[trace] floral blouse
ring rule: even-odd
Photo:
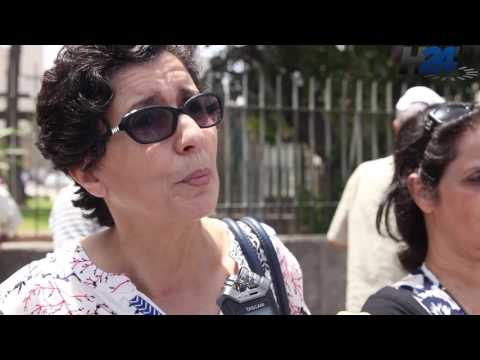
[[[162,315],[166,313],[136,287],[126,275],[102,271],[88,257],[81,244],[75,243],[70,246],[54,251],[44,258],[26,265],[0,285],[0,312],[4,314],[61,315],[91,314]],[[262,224],[269,235],[276,251],[284,278],[291,314],[310,314],[304,300],[302,272],[297,260],[281,242],[271,227]],[[270,271],[258,239],[247,226],[241,223],[242,228],[257,251],[266,275],[270,279]],[[248,263],[232,233],[230,232],[229,254],[237,263],[239,268],[244,266],[249,268]]]

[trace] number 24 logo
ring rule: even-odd
[[[423,55],[425,56],[426,60],[420,64],[419,73],[423,75],[440,74],[443,72],[446,74],[450,74],[452,72],[457,69],[457,64],[455,60],[456,51],[456,47],[452,46],[446,47],[443,49],[436,46],[424,48]]]

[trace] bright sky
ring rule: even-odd
[[[62,45],[44,45],[43,57],[42,61],[43,65],[43,71],[46,70],[52,66],[55,59]]]
[[[41,69],[42,72],[46,70],[52,66],[55,58],[62,45],[43,45],[43,57],[42,59],[43,69]],[[0,47],[9,47],[9,45],[0,45]]]

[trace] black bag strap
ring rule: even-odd
[[[233,233],[241,248],[243,253],[245,256],[249,265],[254,272],[260,275],[264,276],[264,272],[262,268],[256,251],[250,241],[246,237],[246,236],[237,223],[237,222],[230,218],[224,218],[223,220],[228,226],[231,232]]]
[[[260,240],[268,263],[270,267],[271,275],[277,300],[280,308],[281,314],[289,315],[290,311],[288,297],[285,286],[284,278],[281,269],[276,252],[269,236],[259,222],[253,218],[249,217],[244,217],[240,220],[248,225],[259,239]]]
[[[241,219],[246,225],[250,227],[253,232],[258,238],[263,249],[270,268],[273,285],[281,314],[290,314],[290,309],[283,276],[278,260],[277,255],[270,238],[261,225],[254,219],[249,217],[245,217]],[[236,221],[229,218],[223,218],[224,222],[228,225],[230,229],[239,243],[242,250],[252,270],[258,274],[264,276],[264,272],[262,268],[257,254],[253,246],[239,226]]]

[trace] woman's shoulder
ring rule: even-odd
[[[299,276],[302,277],[301,268],[298,261],[292,253],[280,239],[274,228],[267,224],[260,222],[260,224],[270,239],[276,253],[283,273],[295,273]],[[266,263],[265,253],[260,241],[254,231],[247,225],[242,222],[239,225],[245,233],[252,244],[258,252],[262,264]]]
[[[279,262],[283,272],[287,271],[298,274],[296,276],[302,276],[302,271],[299,262],[293,254],[285,245],[280,239],[277,233],[274,228],[264,223],[261,223],[262,226],[271,240],[275,250],[279,259]]]
[[[284,279],[286,289],[288,296],[291,314],[311,314],[305,302],[303,284],[303,273],[300,264],[294,255],[284,244],[280,239],[274,229],[268,225],[262,223],[262,225],[271,239],[276,252]]]
[[[421,266],[403,279],[392,285],[395,289],[400,290],[407,291],[410,295],[428,314],[435,315],[464,315],[465,311],[461,306],[447,291],[433,272],[428,268],[426,264],[422,264]]]
[[[411,290],[404,288],[396,288],[392,286],[386,286],[369,297],[361,310],[362,312],[366,312],[373,315],[428,315],[428,313],[417,300],[416,301]]]
[[[432,273],[425,264],[394,284],[386,287],[369,297],[362,310],[374,314],[407,314],[418,315],[422,314],[437,315],[463,315],[465,313],[461,306],[451,297],[433,273]]]
[[[0,285],[0,311],[5,314],[41,314],[57,312],[64,313],[63,305],[60,300],[55,305],[49,300],[54,299],[62,299],[65,292],[71,291],[70,280],[76,274],[72,271],[71,260],[73,257],[74,248],[70,248],[48,253],[44,258],[32,262],[24,266],[13,274]],[[47,307],[47,299],[49,299]]]
[[[361,310],[374,315],[427,315],[428,312],[416,297],[417,293],[423,290],[426,284],[425,275],[420,267],[412,273],[410,273],[395,283],[380,289],[368,298]]]

